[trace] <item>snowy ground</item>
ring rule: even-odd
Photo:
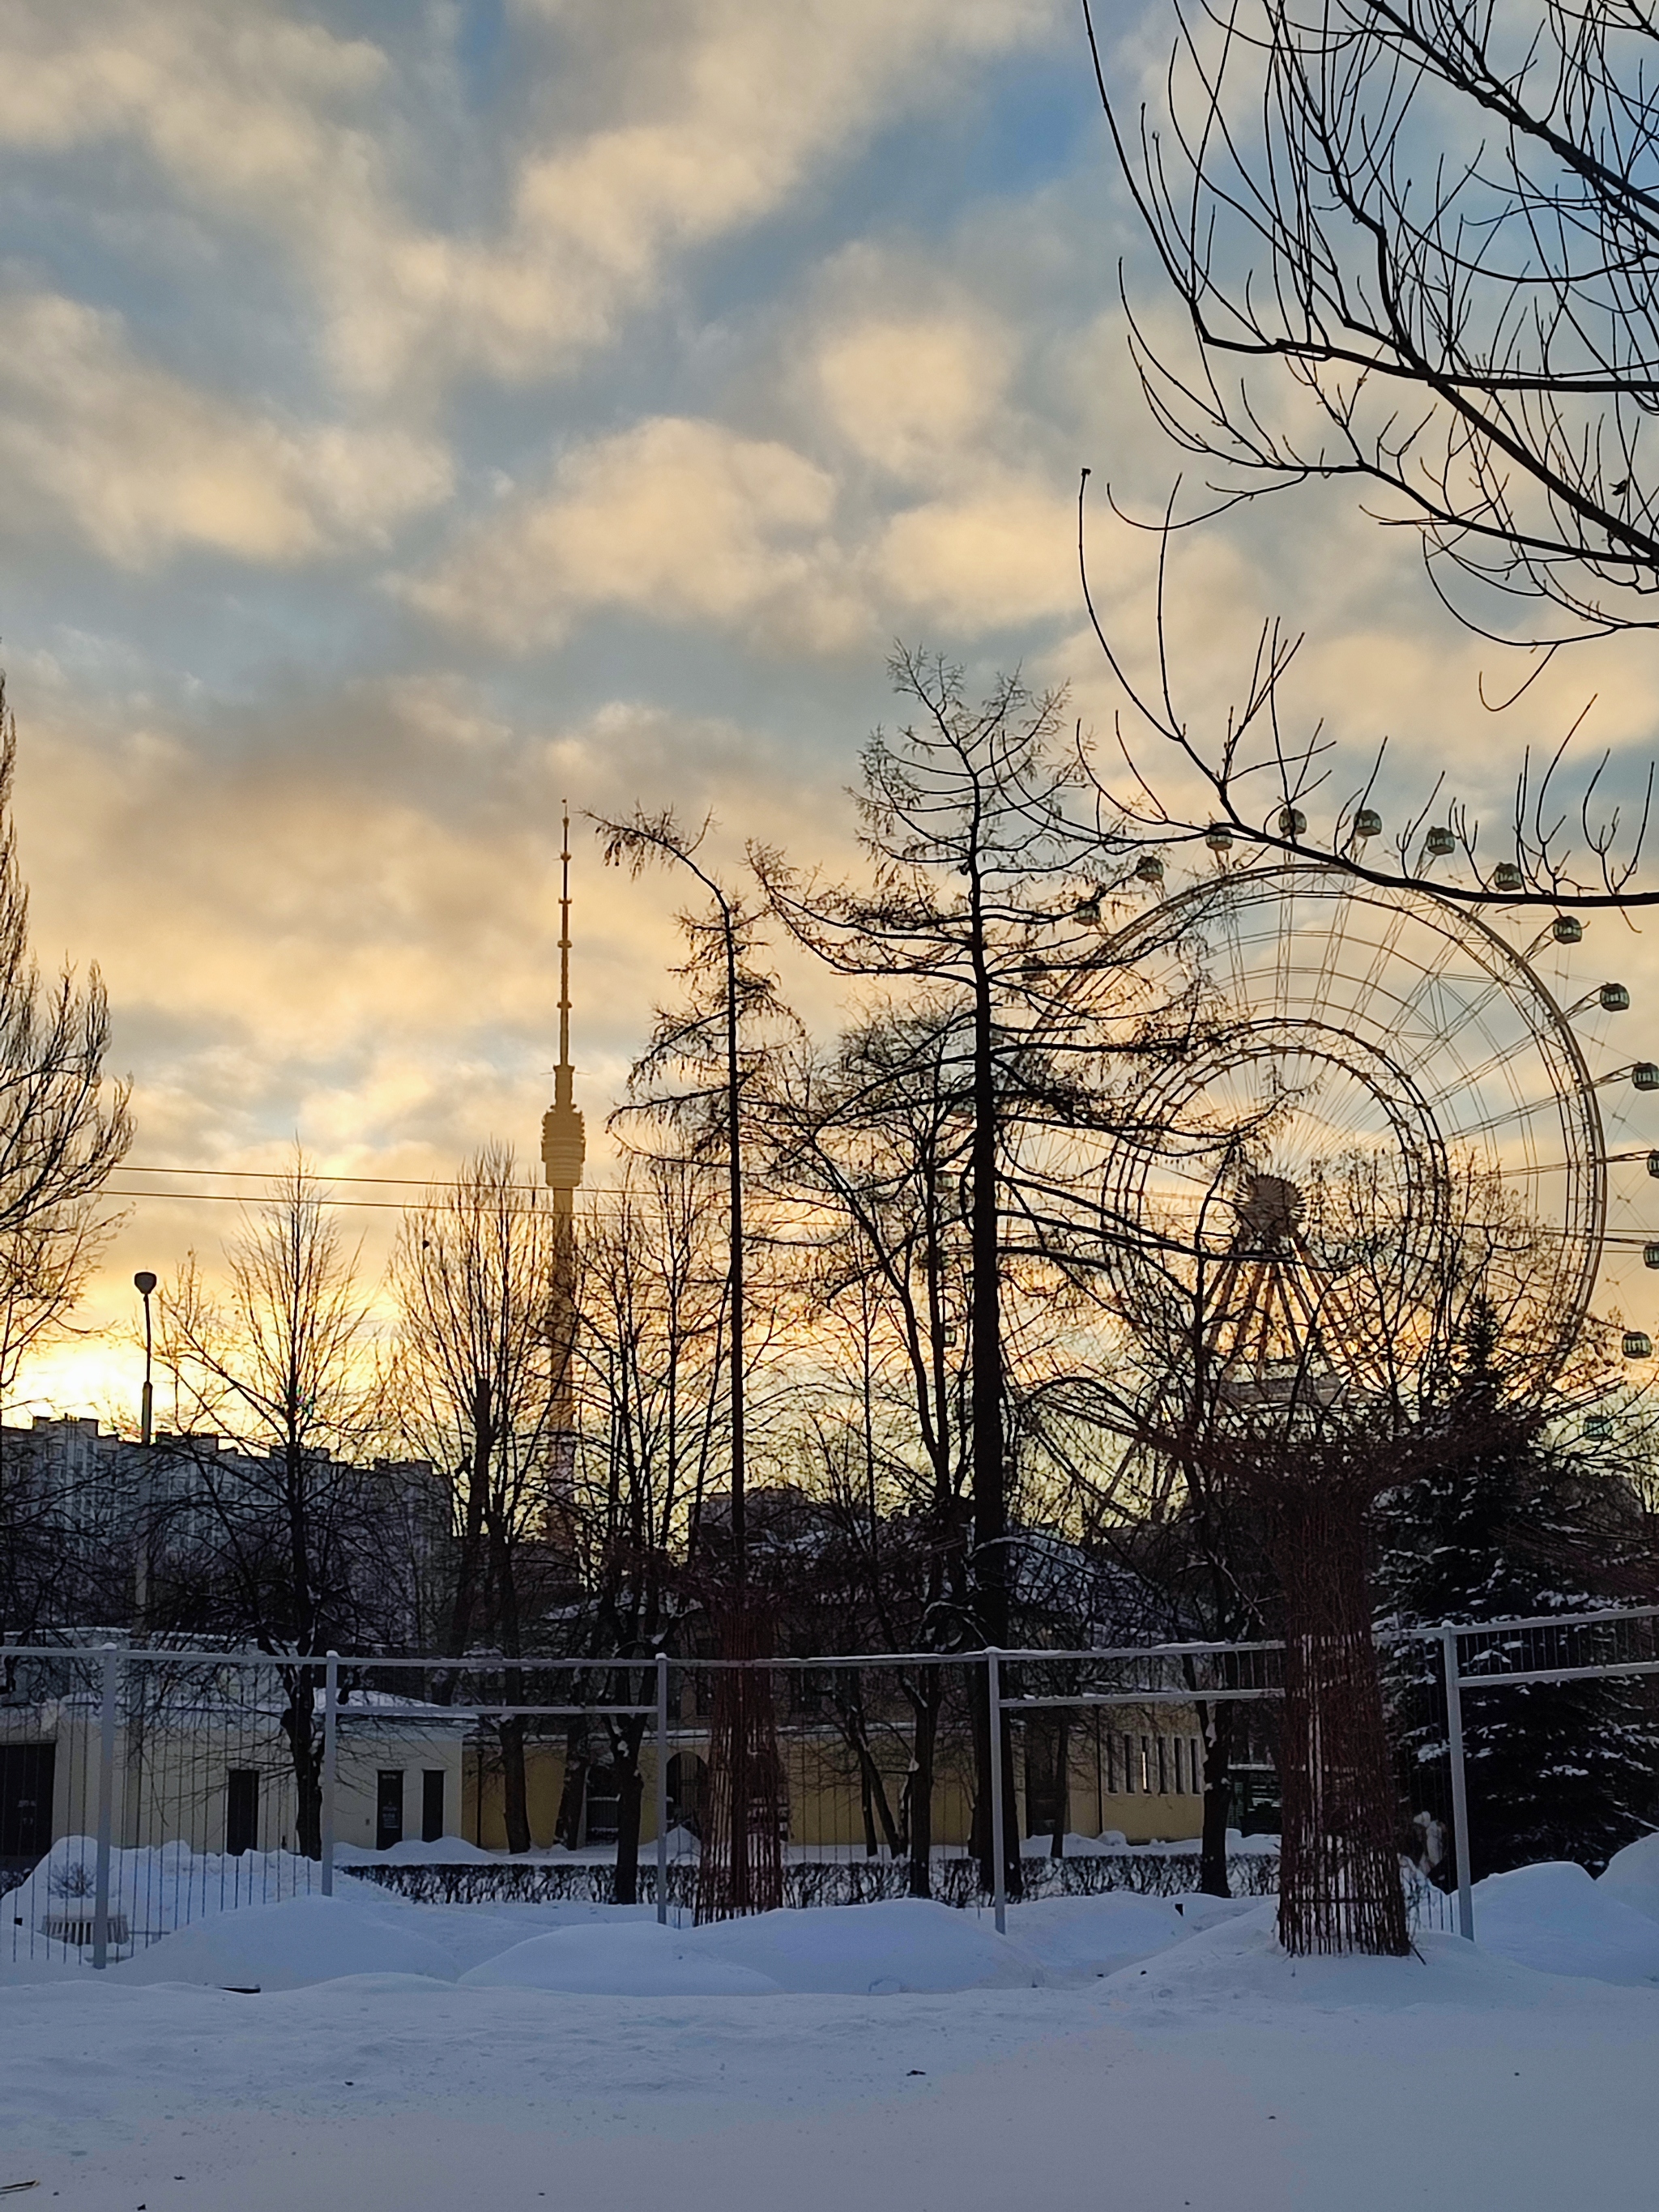
[[[903,1904],[793,1914],[709,1930],[658,1930],[647,1917],[573,1907],[420,1908],[375,1893],[222,1913],[95,1981],[82,1971],[0,1988],[0,2184],[33,2179],[70,2212],[426,2211],[575,2206],[981,2212],[1034,2202],[1230,2212],[1371,2212],[1455,2203],[1463,2212],[1607,2211],[1654,2201],[1653,2081],[1659,2066],[1659,1857],[1645,1844],[1597,1885],[1575,1869],[1535,1869],[1484,1887],[1476,1902],[1498,1949],[1428,1936],[1416,1960],[1291,1963],[1273,1943],[1270,1908],[1221,1909],[1119,1896],[1016,1907],[1006,1942],[975,1916]],[[206,1984],[232,1971],[264,1978],[258,1996]],[[423,1973],[351,1971],[366,1959],[423,1962]],[[273,1989],[283,1970],[344,1977]],[[724,1969],[745,1993],[703,1995]]]

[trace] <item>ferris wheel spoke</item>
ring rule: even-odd
[[[1359,981],[1359,995],[1350,1003],[1351,1018],[1357,1025],[1368,1018],[1370,1001],[1389,963],[1395,958],[1400,938],[1406,927],[1410,911],[1404,901],[1395,902],[1389,913],[1388,924],[1375,945],[1364,975]],[[1376,912],[1374,902],[1365,902],[1367,913]]]
[[[1579,1327],[1603,1235],[1600,1111],[1577,1047],[1551,995],[1520,955],[1477,919],[1443,907],[1430,896],[1378,896],[1297,866],[1248,875],[1191,899],[1197,933],[1161,927],[1173,992],[1201,1000],[1210,1048],[1170,1073],[1157,1113],[1206,1126],[1116,1187],[1131,1204],[1184,1223],[1194,1249],[1243,1234],[1253,1206],[1306,1203],[1260,1196],[1265,1185],[1326,1193],[1310,1212],[1334,1234],[1328,1262],[1311,1244],[1303,1264],[1267,1264],[1237,1248],[1224,1273],[1227,1339],[1239,1358],[1264,1360],[1297,1342],[1345,1340],[1358,1358],[1378,1328],[1377,1297],[1388,1300],[1388,1329],[1413,1341],[1413,1299],[1426,1294],[1442,1237],[1452,1232],[1485,1240],[1512,1294],[1552,1318],[1540,1359],[1560,1358]],[[1343,1187],[1352,1177],[1355,1200],[1389,1212],[1393,1274],[1376,1276],[1342,1238]],[[1228,1182],[1229,1138],[1240,1176]],[[1482,1184],[1504,1202],[1480,1206]]]

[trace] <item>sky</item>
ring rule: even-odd
[[[978,682],[1017,664],[1109,733],[1115,696],[1083,623],[1073,545],[1079,470],[1150,515],[1188,461],[1153,427],[1128,362],[1120,274],[1152,329],[1179,336],[1113,167],[1073,0],[6,0],[0,11],[0,644],[21,742],[16,818],[41,959],[100,968],[114,1007],[113,1067],[134,1083],[133,1193],[172,1186],[155,1170],[261,1171],[301,1145],[335,1176],[441,1176],[491,1135],[534,1159],[555,1045],[560,806],[575,813],[575,1061],[594,1152],[674,957],[674,887],[603,872],[586,817],[662,805],[715,817],[710,850],[732,866],[752,836],[811,860],[847,858],[858,745],[892,708],[884,665],[895,639],[948,653]],[[1499,805],[1516,758],[1594,702],[1588,736],[1634,759],[1649,741],[1651,647],[1632,640],[1568,656],[1505,718],[1480,704],[1496,652],[1454,628],[1426,588],[1410,533],[1379,532],[1345,495],[1314,493],[1198,535],[1181,554],[1170,611],[1176,679],[1200,720],[1224,712],[1260,620],[1279,611],[1307,632],[1298,696],[1357,757],[1386,734],[1405,788],[1451,763],[1476,801]],[[14,1410],[123,1411],[133,1397],[131,1271],[217,1251],[234,1206],[135,1196],[81,1318],[89,1334],[28,1370]],[[1106,620],[1132,653],[1147,647],[1152,541],[1102,514],[1092,561]],[[1169,29],[1164,0],[1125,3],[1106,26],[1115,82],[1151,82]],[[351,1213],[374,1272],[393,1213]],[[1635,989],[1650,962],[1643,939],[1620,936],[1618,967]],[[799,985],[815,1020],[834,1019],[823,984]]]

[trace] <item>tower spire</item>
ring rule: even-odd
[[[568,1229],[574,1218],[574,1191],[581,1183],[585,1160],[585,1130],[583,1118],[574,1102],[574,1070],[570,1059],[570,888],[569,813],[567,801],[563,812],[560,914],[559,1060],[554,1072],[554,1100],[543,1119],[541,1148],[546,1182],[552,1194],[555,1216]]]
[[[569,817],[567,801],[562,816],[562,833],[561,905],[559,1031],[559,1074],[570,1074],[569,1054],[570,1036],[569,960],[570,946],[570,881]]]
[[[555,1436],[554,1490],[568,1496],[574,1478],[575,1437],[574,1358],[576,1329],[576,1285],[574,1194],[582,1178],[585,1158],[585,1121],[574,1100],[574,1071],[570,1059],[570,886],[569,815],[568,802],[563,805],[560,916],[559,1059],[554,1073],[554,1100],[543,1117],[541,1152],[554,1221],[553,1278],[550,1288],[550,1336],[553,1356],[552,1425]]]

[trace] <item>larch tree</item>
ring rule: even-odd
[[[178,1494],[198,1531],[194,1580],[179,1594],[186,1611],[177,1624],[249,1641],[273,1656],[285,1692],[281,1720],[297,1790],[299,1850],[319,1856],[323,1726],[317,1705],[326,1652],[373,1639],[386,1630],[385,1497],[368,1459],[381,1431],[380,1373],[369,1330],[369,1300],[325,1194],[299,1157],[225,1246],[223,1283],[209,1282],[191,1255],[162,1300],[161,1359],[172,1373],[186,1431],[167,1446],[188,1480]],[[221,1454],[216,1436],[224,1435],[240,1449]]]
[[[405,1436],[443,1472],[450,1486],[454,1567],[444,1648],[477,1671],[482,1653],[493,1654],[508,1705],[528,1702],[521,1662],[538,1639],[535,1571],[565,1499],[556,1494],[560,1363],[567,1352],[554,1340],[555,1277],[567,1262],[548,1194],[524,1180],[512,1147],[491,1143],[470,1158],[453,1182],[435,1192],[404,1222],[394,1254],[391,1279],[399,1313],[398,1397]],[[512,1716],[493,1723],[501,1768],[507,1849],[517,1853],[531,1849],[525,1758],[526,1717]]]

